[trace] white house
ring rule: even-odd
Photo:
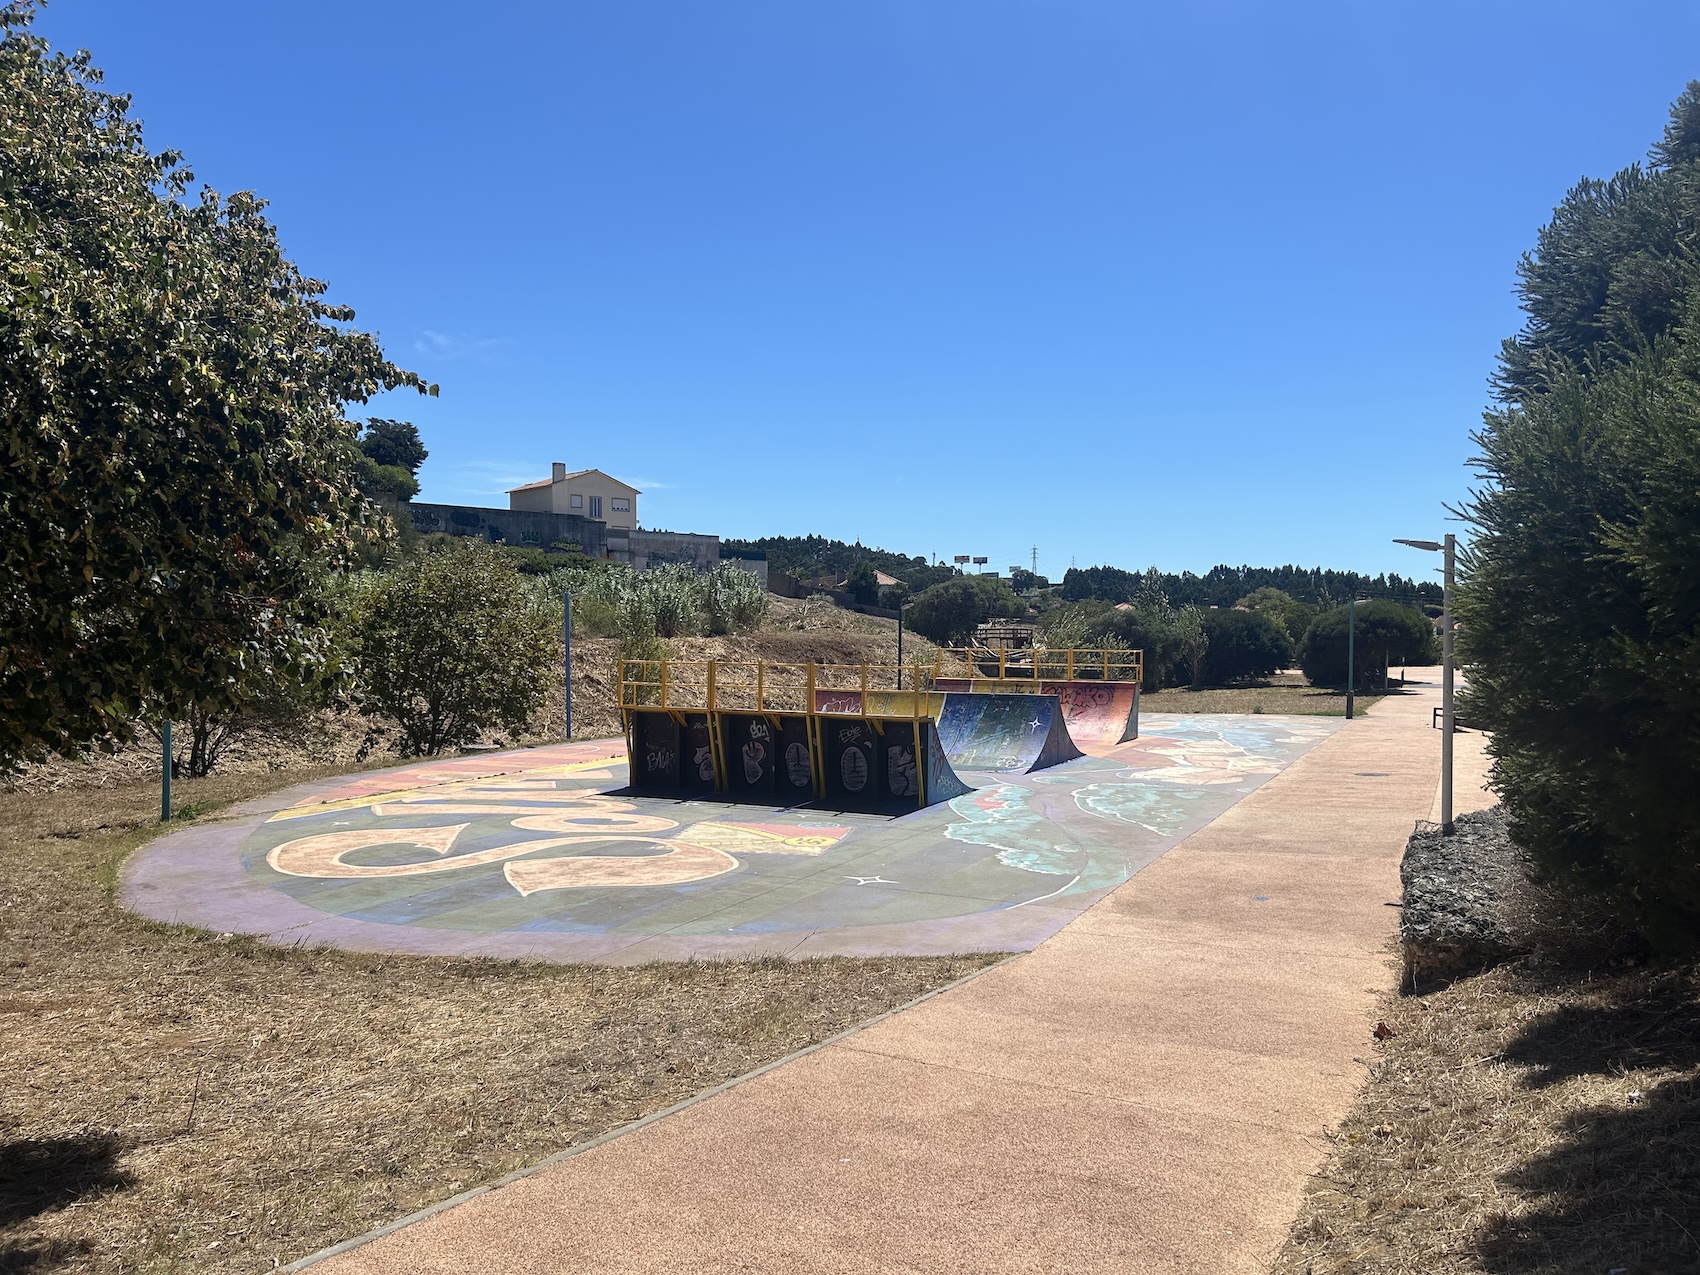
[[[610,530],[635,530],[638,526],[637,499],[641,491],[597,469],[568,472],[564,463],[554,462],[551,478],[527,484],[509,491],[510,509],[576,515],[605,522]]]

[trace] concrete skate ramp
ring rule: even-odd
[[[1074,681],[1044,684],[1044,692],[1057,694],[1068,730],[1076,745],[1089,751],[1096,747],[1110,747],[1138,738],[1138,684],[1131,682]]]
[[[947,693],[937,725],[940,743],[953,768],[959,770],[1022,773],[1047,768],[1083,755],[1074,743],[1063,720],[1059,698],[1054,695],[991,693]]]
[[[1065,725],[1076,746],[1088,752],[1112,747],[1138,738],[1138,683],[1075,680],[1041,682],[1040,694],[1058,696]],[[1030,692],[1032,682],[1013,679],[940,679],[936,685],[946,692],[998,693]]]

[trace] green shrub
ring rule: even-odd
[[[1127,649],[1143,651],[1144,669],[1143,689],[1151,692],[1193,680],[1195,664],[1201,662],[1209,641],[1196,608],[1179,611],[1154,598],[1124,609],[1096,600],[1061,604],[1047,611],[1040,622],[1044,644],[1057,649]]]
[[[475,741],[494,727],[518,737],[545,700],[560,653],[559,616],[539,607],[508,560],[491,547],[469,542],[448,552],[417,555],[375,579],[356,595],[352,624],[356,642],[354,662],[363,696],[361,712],[393,723],[399,734],[394,747],[402,756],[435,756],[447,748]]]
[[[767,612],[768,596],[760,581],[754,574],[739,567],[729,560],[721,563],[703,577],[703,624],[709,634],[717,635],[747,631],[758,625]]]
[[[1349,642],[1349,606],[1342,606],[1323,612],[1312,622],[1300,647],[1299,660],[1306,679],[1314,686],[1341,688],[1348,686],[1348,648],[1351,644],[1358,691],[1369,689],[1374,683],[1384,680],[1389,663],[1430,664],[1440,660],[1432,625],[1419,609],[1380,599],[1369,599],[1356,604],[1355,641]]]
[[[879,585],[874,567],[864,559],[856,563],[847,577],[845,588],[854,601],[863,605],[872,605],[876,603],[879,595]]]
[[[1700,351],[1664,340],[1658,349],[1593,378],[1573,371],[1550,374],[1547,392],[1493,415],[1478,439],[1489,484],[1468,509],[1476,528],[1458,606],[1470,680],[1463,711],[1491,734],[1495,782],[1513,819],[1514,832],[1548,873],[1609,897],[1655,942],[1668,949],[1692,948],[1700,938],[1700,725],[1700,556]]]
[[[1208,609],[1200,612],[1200,620],[1208,642],[1201,664],[1199,683],[1208,686],[1222,686],[1252,678],[1267,677],[1292,661],[1293,648],[1284,630],[1266,614],[1231,609]]]
[[[1547,875],[1608,897],[1658,945],[1675,951],[1700,945],[1700,560],[1700,328],[1700,269],[1691,244],[1700,209],[1700,82],[1688,84],[1646,166],[1632,165],[1606,180],[1585,179],[1571,190],[1518,267],[1526,327],[1503,346],[1496,386],[1502,402],[1477,436],[1484,486],[1463,509],[1474,528],[1457,601],[1461,650],[1470,674],[1463,710],[1488,732],[1495,785],[1512,817],[1514,833]]]
[[[989,577],[963,576],[930,587],[917,596],[906,608],[906,623],[910,629],[942,646],[964,646],[972,639],[976,625],[995,618],[1011,618],[1025,613],[1026,605],[1000,580]]]

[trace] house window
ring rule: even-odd
[[[602,497],[598,495],[591,495],[590,500],[589,517],[593,519],[598,519],[602,518]]]
[[[629,498],[620,498],[616,497],[611,499],[610,504],[611,511],[619,513],[624,512],[629,513],[631,509],[631,503]]]
[[[582,494],[575,494],[570,495],[570,508],[575,509],[582,509],[584,504],[584,498]]]

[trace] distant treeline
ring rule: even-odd
[[[911,557],[881,549],[814,536],[798,537],[774,536],[748,540],[722,539],[722,549],[736,551],[765,551],[770,570],[779,570],[800,578],[811,578],[830,575],[837,579],[844,579],[858,563],[862,562],[905,582],[914,593],[960,574],[948,564],[931,565],[926,557]]]
[[[1288,565],[1276,568],[1221,565],[1202,575],[1192,573],[1132,572],[1109,566],[1067,570],[1060,593],[1068,601],[1131,602],[1157,585],[1169,606],[1229,607],[1259,588],[1277,588],[1298,601],[1321,607],[1342,604],[1354,596],[1387,599],[1413,605],[1442,603],[1442,589],[1438,583],[1419,582],[1394,574],[1370,575]]]
[[[1381,598],[1414,605],[1442,602],[1439,583],[1421,583],[1395,574],[1371,575],[1289,565],[1274,568],[1219,565],[1202,575],[1191,573],[1133,572],[1110,566],[1068,569],[1060,589],[1063,600],[1133,601],[1155,582],[1170,606],[1229,607],[1259,588],[1277,588],[1298,601],[1321,607],[1342,604],[1353,596]],[[962,573],[952,565],[930,563],[928,559],[816,536],[797,537],[775,536],[747,540],[723,539],[725,551],[765,551],[769,567],[804,579],[829,575],[842,580],[861,561],[905,582],[912,594]]]

